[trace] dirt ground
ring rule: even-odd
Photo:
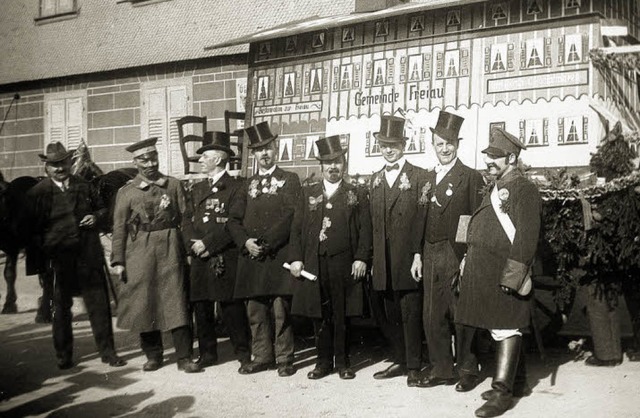
[[[305,375],[313,368],[315,353],[311,338],[297,338],[296,364],[298,371],[293,377],[279,378],[274,370],[248,376],[239,375],[228,340],[222,339],[219,345],[220,363],[199,374],[190,375],[177,371],[172,348],[166,347],[164,367],[151,374],[140,370],[145,360],[139,349],[137,337],[125,331],[115,330],[118,353],[126,358],[128,365],[121,368],[111,368],[101,363],[95,349],[89,323],[80,303],[74,304],[75,367],[66,371],[57,370],[49,325],[34,324],[36,302],[39,291],[36,277],[18,278],[18,315],[0,315],[0,416],[15,417],[250,417],[473,417],[474,410],[482,404],[480,393],[490,388],[492,365],[488,363],[483,372],[484,381],[472,392],[460,394],[451,387],[424,389],[407,387],[405,378],[378,381],[373,379],[373,373],[385,367],[384,350],[373,329],[357,329],[352,361],[358,377],[352,381],[341,381],[336,374],[317,381],[308,380]],[[519,401],[504,417],[640,417],[640,363],[630,363],[626,357],[622,365],[612,368],[592,368],[575,361],[564,345],[547,349],[547,359],[543,362],[535,351],[527,354],[528,378],[534,394]],[[5,286],[2,281],[0,292],[4,304]],[[166,345],[170,346],[170,336],[165,336]]]

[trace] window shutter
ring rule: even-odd
[[[72,99],[66,99],[66,146],[69,150],[78,148],[82,138],[83,114],[83,107],[82,98],[76,98]]]
[[[508,71],[513,71],[514,69],[514,63],[515,57],[514,59],[515,49],[515,44],[513,43],[509,43],[507,49],[507,67]]]
[[[184,165],[180,148],[178,131],[176,121],[182,117],[188,115],[187,106],[187,91],[185,86],[167,87],[167,96],[169,100],[168,112],[169,126],[169,175],[179,175],[184,173]],[[195,155],[195,144],[190,142],[187,152],[188,155]]]
[[[151,89],[147,91],[145,100],[147,117],[146,130],[147,128],[147,137],[157,137],[158,141],[156,146],[158,151],[159,163],[159,168],[161,172],[168,173],[168,156],[166,116],[166,100],[164,87],[156,89]]]
[[[47,130],[48,138],[47,144],[51,142],[62,142],[64,145],[65,133],[65,99],[53,100],[48,102],[47,111]]]

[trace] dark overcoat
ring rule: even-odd
[[[229,301],[233,299],[238,258],[238,250],[226,227],[229,216],[230,202],[236,199],[238,193],[244,193],[243,180],[235,179],[225,172],[213,185],[207,180],[196,183],[193,187],[190,200],[193,206],[192,217],[183,228],[187,249],[189,250],[194,240],[202,240],[209,254],[208,258],[200,258],[191,253],[192,259],[190,271],[190,301],[208,300],[219,301]]]
[[[289,253],[289,261],[303,261],[305,270],[317,276],[320,274],[318,255],[321,242],[320,237],[324,218],[328,219],[332,224],[323,232],[326,239],[322,241],[323,252],[330,256],[347,253],[348,257],[336,259],[344,260],[340,266],[332,266],[332,271],[340,271],[345,273],[328,279],[335,282],[344,289],[344,302],[336,301],[332,303],[345,303],[347,316],[363,315],[363,289],[361,281],[357,281],[350,275],[353,261],[358,260],[368,263],[371,257],[372,245],[371,221],[366,190],[361,190],[350,184],[343,181],[334,194],[328,200],[324,194],[322,183],[303,188],[302,197],[296,211],[291,233]],[[313,281],[301,278],[294,281],[293,292],[292,313],[309,317],[318,318],[322,317],[320,279]]]
[[[264,177],[256,174],[247,180],[242,193],[238,193],[236,198],[230,204],[230,218],[227,224],[227,228],[240,251],[238,262],[234,297],[239,298],[250,298],[262,296],[292,295],[292,279],[289,272],[281,266],[287,261],[289,238],[295,210],[301,189],[299,177],[294,173],[288,172],[277,167],[272,175]],[[252,237],[261,240],[269,251],[264,256],[253,260],[245,247],[245,242]]]
[[[513,245],[509,240],[491,204],[490,193],[486,195],[470,221],[468,237],[469,241],[466,262],[460,287],[455,322],[486,329],[515,329],[528,326],[530,322],[530,308],[531,298],[505,294],[500,288],[500,284],[522,282],[533,261],[537,246],[541,221],[541,200],[536,186],[514,169],[497,182],[499,189],[508,189],[508,198],[500,210],[505,210],[516,229]]]
[[[187,203],[185,193],[179,180],[171,177],[162,177],[159,181],[151,183],[139,175],[118,191],[115,204],[111,262],[112,266],[121,265],[125,267],[127,282],[120,286],[118,313],[118,327],[137,332],[166,331],[189,324],[185,276],[185,251],[180,226],[184,217],[190,218],[190,207]]]
[[[64,193],[70,196],[74,204],[73,215],[68,218],[52,219],[52,204],[54,192],[58,192],[58,187],[49,177],[42,180],[28,191],[27,196],[29,204],[27,217],[29,230],[36,248],[40,249],[45,258],[55,257],[58,252],[71,252],[77,255],[79,261],[77,273],[73,283],[69,283],[74,294],[78,293],[79,289],[77,280],[96,280],[95,286],[104,286],[105,282],[104,268],[105,264],[104,255],[96,227],[107,215],[107,209],[102,199],[95,188],[88,182],[76,176],[69,176],[68,190]],[[89,228],[80,228],[79,223],[85,216],[90,214],[95,215],[97,219],[95,225]],[[89,270],[101,272],[99,274],[88,274]]]
[[[379,291],[387,289],[388,280],[392,290],[414,290],[419,288],[419,283],[413,280],[410,270],[413,260],[413,242],[414,230],[424,230],[425,216],[415,216],[418,211],[418,200],[423,192],[426,181],[426,170],[412,165],[406,162],[392,187],[388,186],[385,177],[385,168],[373,174],[370,189],[370,201],[373,230],[373,289]]]

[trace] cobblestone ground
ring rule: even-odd
[[[372,378],[373,373],[385,367],[383,349],[372,333],[360,332],[360,344],[355,347],[353,361],[358,376],[353,381],[341,381],[336,374],[318,381],[310,381],[305,376],[313,367],[315,356],[311,338],[298,338],[296,357],[297,374],[288,378],[279,378],[274,370],[245,377],[237,373],[238,363],[233,360],[229,343],[225,338],[219,346],[220,364],[207,369],[204,373],[189,375],[177,371],[172,348],[168,347],[165,354],[166,366],[154,373],[143,373],[141,368],[144,361],[135,336],[123,331],[116,331],[116,343],[119,353],[127,359],[128,365],[122,368],[111,368],[101,363],[95,351],[89,323],[80,303],[74,305],[75,367],[67,371],[57,370],[52,344],[50,325],[34,324],[36,302],[39,290],[35,277],[18,277],[19,314],[0,316],[0,416],[15,417],[247,417],[259,416],[278,417],[473,417],[474,410],[482,404],[480,393],[490,387],[491,364],[483,372],[484,380],[473,392],[457,394],[452,387],[438,387],[430,389],[408,388],[404,377],[379,382]],[[630,363],[626,357],[622,365],[614,368],[590,368],[577,361],[563,348],[550,349],[544,363],[535,352],[528,354],[529,383],[533,388],[532,396],[521,399],[505,417],[640,417],[640,363]],[[5,287],[3,282],[0,288],[4,304]]]

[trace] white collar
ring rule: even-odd
[[[64,191],[68,189],[69,187],[69,178],[68,178],[62,182],[59,182],[51,178],[52,182],[61,190]]]
[[[323,179],[324,190],[327,197],[329,197],[333,196],[342,183],[342,179],[335,183],[330,182],[325,179]]]
[[[277,165],[275,164],[268,170],[264,171],[261,169],[259,169],[258,174],[262,176],[274,175],[273,174],[273,173],[277,167]]]
[[[397,171],[402,171],[402,170],[404,166],[407,161],[405,156],[404,156],[392,163],[386,162],[385,160],[385,168],[388,166],[392,166],[397,163],[399,167],[399,170]]]
[[[441,173],[446,173],[451,170],[451,169],[456,163],[458,159],[456,156],[450,163],[449,163],[445,165],[438,163],[435,168],[436,172],[438,173],[443,172]]]
[[[225,170],[222,171],[212,176],[210,174],[209,178],[211,181],[211,183],[212,185],[216,183],[226,172]]]

